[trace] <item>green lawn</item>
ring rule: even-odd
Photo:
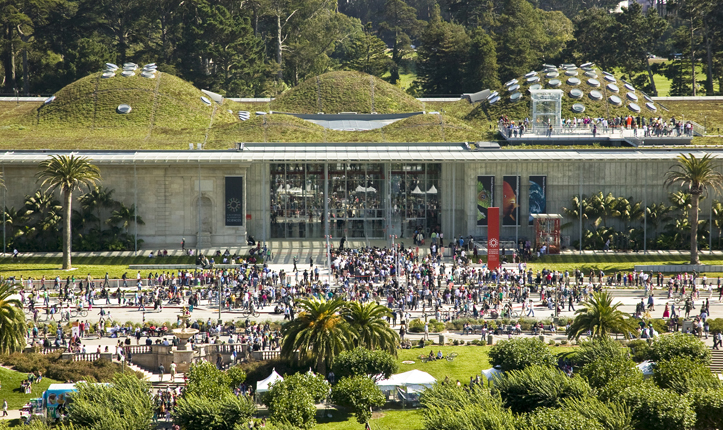
[[[33,384],[32,389],[32,394],[26,394],[20,389],[20,385],[23,380],[27,379],[27,374],[14,371],[3,368],[0,368],[0,380],[2,383],[2,389],[0,389],[0,398],[7,400],[9,409],[13,410],[21,408],[24,405],[32,398],[40,397],[50,384],[60,382],[44,377],[40,384]]]
[[[420,430],[424,428],[422,422],[422,413],[420,409],[385,409],[374,413],[370,422],[370,427],[374,430]],[[331,412],[332,417],[326,417],[318,419],[316,429],[325,430],[358,430],[365,427],[358,423],[353,415],[336,411]]]
[[[40,279],[44,274],[48,280],[60,275],[63,280],[68,276],[74,276],[78,279],[86,277],[89,272],[96,279],[104,277],[108,271],[110,278],[118,279],[127,271],[129,278],[135,279],[135,273],[127,268],[131,264],[195,264],[195,258],[184,256],[160,258],[149,260],[147,256],[139,256],[135,257],[76,257],[72,259],[74,271],[65,271],[61,269],[62,257],[34,258],[36,257],[20,258],[18,263],[14,263],[10,257],[0,258],[0,276],[6,278],[10,276],[19,277]],[[141,273],[145,277],[148,273]]]

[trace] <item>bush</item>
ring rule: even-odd
[[[576,412],[589,419],[593,420],[607,430],[632,430],[632,411],[630,407],[623,403],[617,402],[604,402],[594,397],[587,397],[582,399],[573,398],[564,400],[564,410],[569,411]]]
[[[186,374],[188,382],[184,393],[190,396],[213,399],[222,399],[226,394],[230,394],[232,385],[231,379],[227,373],[219,369],[214,365],[207,361],[201,361],[191,365],[189,370]]]
[[[706,365],[710,365],[711,355],[710,351],[705,344],[695,337],[682,333],[672,333],[674,334],[656,337],[651,344],[650,359],[654,361],[669,360],[679,357],[688,357],[693,360]]]
[[[493,366],[501,366],[503,371],[520,370],[532,365],[545,366],[554,366],[556,362],[554,355],[542,341],[536,338],[519,338],[506,341],[500,341],[490,349],[489,353],[490,361]]]
[[[325,399],[329,393],[329,385],[321,375],[313,375],[305,373],[298,373],[286,377],[283,381],[279,381],[273,384],[269,392],[264,396],[263,401],[268,407],[272,423],[280,425],[288,425],[304,429],[312,429],[316,423],[316,409],[315,404]]]
[[[398,371],[398,365],[393,356],[385,351],[378,350],[372,351],[365,348],[356,348],[350,351],[345,351],[338,355],[333,364],[333,370],[338,379],[351,376],[365,376],[374,377],[381,374],[386,379]]]
[[[250,397],[238,396],[228,393],[218,399],[185,394],[179,398],[173,412],[173,421],[185,429],[222,430],[236,430],[236,423],[246,423],[256,412],[256,406]]]
[[[566,340],[561,340],[560,344],[563,345],[567,345],[568,343],[568,341]]]
[[[631,407],[633,412],[633,427],[637,430],[655,430],[666,429],[689,430],[694,428],[696,418],[695,413],[692,409],[688,398],[681,396],[674,392],[659,388],[653,384],[647,382],[623,389],[619,394],[619,398]]]
[[[707,321],[709,324],[710,328],[710,332],[713,333],[719,332],[723,333],[723,318],[718,318],[714,319],[708,318]]]
[[[0,357],[0,362],[22,373],[41,372],[45,377],[61,381],[82,381],[110,382],[116,374],[121,372],[121,364],[98,360],[93,362],[85,361],[73,361],[61,359],[61,353],[40,354],[36,353],[15,353]],[[142,377],[143,375],[139,373],[135,376]]]
[[[520,419],[526,424],[528,428],[538,430],[604,430],[603,426],[593,419],[587,417],[575,410],[567,410],[547,408],[540,408]]]
[[[698,362],[694,361],[687,357],[677,357],[670,360],[662,360],[656,363],[653,378],[656,384],[661,388],[673,390],[679,394],[685,394],[690,391],[696,389],[708,389],[715,390],[721,388],[720,380],[713,374],[707,366]]]
[[[510,408],[515,413],[531,412],[540,407],[558,407],[565,398],[582,398],[591,394],[591,388],[583,378],[571,378],[556,368],[545,366],[530,366],[520,370],[514,370],[506,373],[504,378],[498,379],[492,389],[502,397],[504,405]]]
[[[633,340],[627,343],[628,348],[630,349],[631,357],[634,361],[639,363],[647,360],[651,359],[651,351],[650,344],[645,340]]]
[[[589,363],[595,361],[609,359],[615,359],[627,356],[628,350],[621,347],[620,343],[613,340],[609,337],[602,337],[579,342],[580,346],[575,355],[573,360],[576,365],[580,366],[584,366]]]
[[[668,332],[668,325],[666,321],[662,319],[651,319],[647,321],[647,322],[652,325],[655,331],[659,333],[664,333]]]
[[[700,430],[715,429],[719,429],[723,428],[723,389],[720,388],[715,390],[697,389],[693,390],[687,394],[687,396],[696,414],[696,424],[695,428]]]
[[[503,407],[499,397],[491,395],[490,391],[485,387],[478,385],[469,388],[463,387],[458,387],[454,384],[437,384],[422,393],[420,400],[423,406],[424,423],[426,429],[445,430],[461,429],[468,430],[486,429],[505,430],[516,430],[515,421],[511,412]]]
[[[607,357],[603,356],[591,362],[585,364],[578,372],[581,377],[587,381],[590,386],[598,391],[598,396],[605,401],[616,397],[617,393],[624,388],[637,385],[643,383],[643,375],[632,360],[622,355],[616,357]]]
[[[557,345],[556,344],[556,341],[554,339],[550,339],[548,342],[548,345],[553,346]]]
[[[356,417],[357,421],[361,424],[368,422],[372,415],[371,410],[372,407],[379,407],[385,405],[385,397],[373,380],[365,376],[353,376],[346,378],[342,378],[337,385],[333,388],[331,396],[332,400],[336,405],[348,408],[353,412]]]
[[[419,319],[413,319],[407,324],[408,330],[408,332],[415,333],[423,333],[424,331],[424,322]],[[430,329],[431,331],[431,326]]]

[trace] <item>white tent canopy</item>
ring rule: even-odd
[[[277,381],[283,381],[283,377],[282,377],[273,369],[271,374],[263,380],[257,382],[256,391],[257,393],[266,392],[270,391],[270,386]]]
[[[377,385],[381,390],[386,391],[391,390],[397,387],[404,387],[415,392],[425,388],[430,388],[436,383],[436,379],[428,373],[416,369],[406,372],[392,375],[389,379],[378,381]]]
[[[643,374],[644,378],[648,378],[654,374],[654,369],[655,363],[651,362],[653,361],[646,360],[636,366]]]
[[[504,376],[504,372],[498,367],[494,367],[492,368],[486,369],[481,371],[481,372],[488,381],[493,382],[493,379],[501,378]]]

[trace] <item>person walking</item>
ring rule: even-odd
[[[175,377],[177,365],[176,364],[173,360],[170,366],[170,378],[171,382],[175,381]]]
[[[183,252],[184,250],[185,252],[185,238],[182,238],[181,247]]]
[[[527,316],[535,317],[533,304],[532,299],[529,299],[529,304],[528,309]]]
[[[6,400],[7,399],[3,399],[3,415],[1,416],[5,417],[8,416],[8,404]]]
[[[429,328],[428,323],[425,322],[424,329],[424,337],[425,341],[429,340]]]
[[[714,334],[714,340],[713,349],[718,350],[721,345],[723,340],[723,336],[720,331],[719,331]]]
[[[159,369],[160,377],[159,381],[162,382],[163,382],[164,372],[165,374],[165,366],[164,368],[163,364],[160,364],[158,368]]]

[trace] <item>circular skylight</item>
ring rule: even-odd
[[[593,71],[588,71],[584,73],[585,76],[589,78],[597,78],[597,74]]]
[[[583,104],[579,103],[576,103],[572,105],[572,110],[577,113],[581,113],[585,111],[585,107]]]
[[[540,81],[540,78],[537,76],[533,76],[526,79],[526,80],[528,84],[531,83],[535,83]]]
[[[602,72],[603,74],[607,76],[613,76],[613,74],[609,72],[603,71]]]
[[[127,70],[125,70],[120,74],[124,77],[130,77],[135,76],[135,72]]]
[[[648,102],[650,103],[654,103],[653,99],[647,95],[644,95],[644,99]]]
[[[606,86],[607,90],[608,90],[615,93],[619,92],[619,88],[614,84],[611,83]]]
[[[596,90],[592,90],[591,92],[590,90],[589,97],[593,100],[600,100],[603,98],[602,93]]]
[[[126,104],[122,104],[117,107],[117,113],[122,114],[128,114],[132,109],[130,105]]]
[[[632,92],[628,92],[626,95],[627,99],[631,101],[636,102],[638,101],[638,97],[633,93]]]
[[[586,68],[594,66],[592,62],[588,62],[586,63],[585,63],[580,66],[582,68]]]
[[[567,80],[567,84],[572,86],[576,86],[580,84],[581,83],[580,79],[579,79],[575,77],[572,77]]]
[[[600,82],[597,80],[592,78],[587,80],[587,84],[593,87],[598,87],[600,86]]]
[[[543,67],[551,69],[556,69],[556,66],[548,64],[543,64]]]
[[[624,86],[628,91],[634,92],[635,90],[635,88],[630,84],[629,83],[625,83]]]
[[[565,75],[568,76],[576,76],[578,75],[578,71],[573,69],[569,69],[565,71]]]
[[[515,84],[510,86],[506,89],[510,92],[516,92],[521,87],[517,84]]]
[[[210,100],[207,98],[203,96],[200,97],[202,102],[208,105],[210,105],[212,104]]]
[[[537,76],[538,73],[536,71],[532,71],[530,72],[526,74],[525,73],[525,78],[529,78],[535,76]]]
[[[553,87],[558,87],[561,85],[561,81],[558,79],[553,79],[548,82],[548,84],[549,86],[555,88]]]
[[[546,74],[545,77],[549,79],[555,78],[559,76],[559,73],[557,71],[553,71]]]
[[[115,77],[115,73],[111,72],[104,72],[101,76],[101,77],[106,79],[109,78]]]
[[[518,81],[517,79],[513,79],[505,83],[505,87],[509,87],[510,86],[518,83]]]
[[[607,81],[613,83],[617,82],[615,78],[611,75],[605,75],[604,78]]]
[[[649,102],[645,104],[646,108],[654,112],[658,110],[657,109],[655,105],[653,103]]]
[[[528,89],[528,91],[535,90],[539,90],[543,87],[539,84],[532,84]]]
[[[580,99],[582,98],[584,94],[582,90],[575,88],[569,91],[570,98],[571,97],[576,99]]]
[[[145,71],[141,73],[141,76],[145,78],[152,79],[156,77],[155,73],[151,72],[149,72]]]
[[[493,105],[499,101],[500,99],[499,95],[496,95],[496,96],[489,100],[490,105]],[[257,112],[256,114],[258,115],[259,113]]]
[[[608,98],[609,103],[613,104],[614,105],[619,106],[622,104],[622,100],[617,96],[613,95]]]
[[[628,108],[632,111],[636,113],[638,113],[642,110],[641,109],[636,103],[629,103]]]
[[[522,93],[518,92],[514,92],[510,97],[511,102],[518,102],[522,97]]]
[[[105,65],[107,69],[111,70],[115,70],[118,69],[118,66],[112,63],[106,63]]]

